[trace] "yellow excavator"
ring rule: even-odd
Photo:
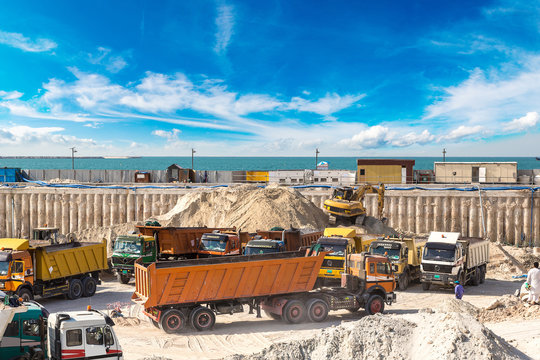
[[[366,193],[373,193],[378,194],[378,218],[384,222],[383,216],[384,198],[384,194],[385,188],[383,183],[377,187],[367,184],[357,188],[356,190],[352,187],[340,187],[335,189],[331,198],[324,201],[323,209],[330,214],[330,223],[334,223],[337,225],[363,225],[366,215],[366,210],[363,203],[364,198]]]

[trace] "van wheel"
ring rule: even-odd
[[[78,279],[72,279],[69,281],[69,285],[68,298],[71,300],[77,299],[81,297],[83,294],[83,287],[82,282]]]
[[[306,307],[301,301],[297,300],[289,300],[283,308],[282,316],[285,321],[289,323],[296,324],[300,323],[305,321],[307,312]]]
[[[370,315],[383,312],[385,306],[383,298],[379,295],[372,295],[369,299],[365,307],[366,312]]]
[[[427,282],[422,282],[422,288],[424,291],[428,291],[430,289],[431,283]]]
[[[327,318],[329,310],[328,304],[322,299],[315,298],[307,301],[306,306],[307,310],[307,314],[309,321],[314,322],[322,322]]]
[[[88,277],[84,279],[82,283],[83,287],[83,296],[86,297],[90,297],[94,295],[96,291],[97,287],[97,283],[95,279],[92,277]]]
[[[159,323],[159,327],[164,331],[169,334],[177,333],[181,331],[185,327],[186,319],[184,314],[180,311],[176,309],[169,309],[162,314]]]
[[[201,306],[194,309],[191,313],[190,318],[190,322],[193,328],[199,331],[211,330],[215,323],[215,314],[210,309]]]
[[[23,299],[23,301],[27,301],[35,299],[31,290],[27,288],[20,288],[17,293],[19,297]]]

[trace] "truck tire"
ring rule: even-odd
[[[372,315],[378,313],[382,313],[384,310],[385,304],[383,298],[379,295],[372,295],[368,300],[365,307],[366,313],[368,313],[368,315]]]
[[[431,283],[427,282],[422,282],[422,288],[424,291],[428,291],[430,289]]]
[[[125,275],[125,274],[118,273],[117,276],[117,280],[122,284],[128,284],[131,278],[129,275]]]
[[[266,310],[264,310],[265,314],[269,317],[275,320],[280,320],[281,318],[281,316],[279,315]]]
[[[156,328],[160,328],[159,323],[153,319],[150,319],[152,323]]]
[[[474,286],[478,286],[480,282],[480,278],[481,276],[480,272],[481,272],[480,268],[476,268],[472,277],[471,278],[471,284]]]
[[[74,278],[69,281],[69,288],[68,293],[67,295],[70,300],[72,300],[80,298],[83,294],[83,287],[82,282],[78,279]]]
[[[201,306],[196,308],[191,312],[190,317],[190,322],[193,328],[199,331],[211,330],[215,323],[215,316],[214,312],[206,307]]]
[[[283,308],[282,312],[282,316],[283,320],[289,323],[296,324],[303,322],[306,318],[307,312],[306,307],[301,301],[297,300],[289,300]]]
[[[176,309],[169,309],[164,312],[161,316],[159,323],[159,327],[164,331],[169,334],[173,334],[179,332],[185,327],[186,319],[185,315],[180,311]]]
[[[26,287],[22,287],[24,288],[20,288],[17,292],[18,296],[24,300],[22,301],[27,301],[35,299],[34,298],[32,291],[28,288]]]
[[[486,274],[486,269],[485,267],[481,267],[480,270],[481,270],[480,279],[480,284],[483,284],[485,282]]]
[[[406,271],[399,277],[398,282],[399,290],[403,291],[407,289],[409,282],[409,276],[407,271]]]
[[[86,297],[90,297],[94,295],[96,291],[97,287],[97,281],[92,277],[86,277],[83,281],[82,283],[83,287],[83,296]]]
[[[310,322],[323,322],[327,318],[329,310],[329,305],[323,300],[318,298],[314,298],[307,301],[306,305],[307,311],[307,316]]]

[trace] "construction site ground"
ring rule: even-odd
[[[197,332],[188,328],[180,335],[169,335],[156,328],[142,316],[138,307],[133,305],[130,300],[134,287],[133,281],[126,285],[119,284],[112,276],[105,278],[94,297],[69,301],[65,301],[60,298],[44,299],[40,301],[50,312],[77,310],[85,309],[88,304],[97,309],[110,310],[116,305],[122,306],[126,319],[118,320],[115,329],[125,353],[125,359],[143,359],[155,357],[155,359],[218,359],[234,354],[249,354],[258,352],[272,344],[290,340],[317,336],[321,329],[357,320],[365,316],[362,311],[352,314],[347,311],[332,312],[324,323],[304,323],[297,325],[292,325],[271,319],[265,316],[259,319],[247,312],[231,315],[219,315],[212,332]],[[508,320],[484,323],[487,327],[519,350],[520,357],[525,358],[540,359],[537,350],[540,346],[540,317],[531,319],[513,318],[510,313]],[[388,314],[413,314],[424,308],[434,308],[446,299],[453,298],[453,290],[449,288],[436,288],[424,292],[419,284],[413,284],[408,290],[397,293],[397,302],[386,309]],[[485,283],[476,287],[470,286],[466,287],[464,299],[479,308],[484,308],[503,296],[514,293],[523,283],[523,279],[513,280],[508,273],[504,274],[495,271],[492,278],[489,273]],[[492,256],[497,258],[498,254],[494,249]]]

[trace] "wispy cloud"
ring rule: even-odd
[[[479,125],[475,126],[466,126],[462,125],[457,128],[452,130],[446,135],[440,137],[440,141],[446,140],[455,141],[461,141],[466,139],[472,136],[476,136],[485,130],[484,127]]]
[[[93,139],[79,138],[71,135],[61,134],[65,129],[61,127],[36,127],[22,126],[18,126],[4,127],[0,127],[0,138],[2,145],[43,144],[58,144],[62,145],[79,144],[95,145],[96,143]]]
[[[217,29],[215,36],[216,40],[215,41],[214,51],[219,55],[223,55],[226,51],[234,31],[235,20],[234,15],[234,10],[233,6],[223,4],[218,7],[217,12],[217,16],[215,22]]]
[[[536,112],[528,112],[525,116],[518,118],[514,119],[506,124],[504,127],[504,130],[514,132],[519,132],[527,130],[534,127],[539,123],[540,119],[540,115]]]
[[[403,131],[404,129],[399,130],[395,129],[393,130],[386,126],[376,125],[364,129],[354,135],[350,138],[342,139],[339,143],[342,145],[349,146],[358,149],[364,149],[377,148],[386,146],[399,147],[406,147],[417,144],[426,144],[433,141],[436,138],[426,129],[419,133],[411,131]]]
[[[89,63],[102,65],[111,73],[117,73],[123,69],[128,65],[127,61],[121,56],[112,54],[112,50],[108,48],[102,47],[98,47],[97,52],[92,54],[88,54]]]
[[[16,91],[4,91],[0,90],[0,99],[9,100],[13,100],[22,97],[23,93]]]
[[[33,40],[27,37],[20,33],[16,33],[8,32],[0,30],[0,44],[4,44],[28,52],[47,52],[57,47],[56,43],[50,39],[40,38]]]

